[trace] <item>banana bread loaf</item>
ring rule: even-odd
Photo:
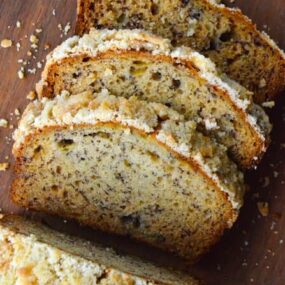
[[[212,59],[221,70],[250,90],[254,92],[254,101],[260,103],[273,98],[279,91],[284,89],[285,83],[285,55],[267,35],[258,31],[253,23],[237,9],[232,9],[216,3],[218,1],[202,0],[165,0],[161,1],[145,0],[141,1],[131,0],[122,1],[104,0],[78,0],[78,12],[77,33],[82,34],[89,31],[91,27],[115,29],[124,28],[136,28],[148,30],[158,35],[171,39],[174,45],[185,45],[201,52]]]
[[[50,100],[46,98],[32,103],[27,107],[15,136],[13,151],[16,159],[16,168],[17,176],[12,188],[12,197],[15,202],[25,207],[73,218],[84,224],[122,235],[127,235],[193,260],[205,252],[214,243],[218,240],[226,228],[230,228],[236,219],[242,200],[244,189],[243,176],[234,163],[228,159],[225,148],[199,133],[194,122],[184,120],[183,116],[161,104],[138,101],[134,96],[129,99],[108,95],[106,90],[99,94],[88,92],[71,96],[65,93]]]
[[[52,97],[64,90],[68,90],[72,94],[90,90],[97,92],[106,87],[114,95],[128,97],[135,95],[144,100],[165,104],[184,114],[187,119],[195,120],[206,135],[212,136],[229,149],[232,158],[240,165],[245,168],[249,168],[259,161],[267,147],[271,127],[267,115],[260,107],[252,103],[251,93],[225,76],[218,73],[213,63],[198,53],[188,48],[173,48],[169,41],[142,31],[120,30],[92,30],[89,34],[79,38],[75,36],[66,41],[52,52],[48,57],[46,66],[43,72],[42,79],[37,88],[40,96]]]

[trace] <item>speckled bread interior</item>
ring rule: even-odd
[[[117,255],[112,249],[108,248],[57,232],[38,223],[33,222],[22,217],[9,215],[0,219],[0,281],[1,285],[16,285],[14,284],[39,285],[84,285],[156,285],[197,285],[200,283],[186,274],[171,272],[167,270],[153,265],[136,258],[124,255]]]
[[[124,1],[102,0],[78,0],[78,12],[77,31],[80,35],[89,31],[91,27],[116,29],[123,28],[136,28],[148,30],[163,37],[171,39],[174,45],[183,45],[191,47],[210,57],[221,70],[250,90],[254,92],[254,101],[260,103],[275,97],[285,87],[285,55],[267,35],[258,31],[253,23],[237,9],[231,9],[210,0],[164,0],[158,1],[146,0],[142,1],[128,0]]]
[[[42,75],[42,79],[38,85],[38,90],[40,97],[51,97],[65,89],[74,94],[88,90],[99,91],[106,87],[114,95],[128,97],[135,95],[146,101],[163,103],[184,114],[187,119],[195,120],[198,124],[201,131],[215,139],[227,147],[232,158],[243,168],[249,168],[258,162],[267,148],[271,126],[268,118],[263,109],[252,102],[251,93],[237,83],[229,79],[217,71],[213,63],[198,53],[186,48],[175,48],[166,40],[142,31],[120,30],[93,30],[82,38],[75,37],[71,38],[55,49],[47,58],[47,63]]]
[[[202,254],[221,237],[225,229],[231,227],[236,218],[241,205],[244,191],[243,175],[226,155],[225,148],[217,144],[197,131],[195,122],[185,121],[183,116],[161,104],[142,102],[133,97],[128,99],[108,95],[106,91],[100,94],[93,94],[89,92],[71,96],[65,93],[50,100],[45,98],[30,104],[24,113],[18,129],[15,134],[15,144],[13,150],[16,160],[17,178],[13,184],[12,199],[21,206],[77,219],[82,223],[107,231],[129,236],[193,260]]]

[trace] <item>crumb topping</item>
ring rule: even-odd
[[[252,93],[248,91],[237,83],[231,80],[218,72],[214,63],[202,55],[187,47],[174,48],[168,39],[162,38],[141,30],[101,30],[91,29],[90,34],[85,34],[82,38],[75,36],[68,39],[47,56],[47,62],[46,69],[55,62],[64,58],[71,56],[76,56],[82,54],[95,57],[97,54],[112,50],[137,50],[135,51],[145,50],[155,55],[162,55],[171,57],[176,61],[180,63],[189,61],[196,66],[200,77],[207,81],[211,85],[219,88],[223,91],[227,93],[234,104],[246,114],[245,118],[249,125],[255,129],[261,139],[266,141],[263,135],[264,131],[262,128],[264,124],[257,119],[257,115],[253,112],[249,113],[248,110],[253,105],[252,97]]]
[[[45,98],[39,101],[37,100],[30,104],[24,113],[18,128],[14,134],[15,143],[14,149],[18,148],[24,140],[25,137],[37,129],[47,126],[65,125],[70,126],[84,124],[95,124],[98,122],[117,122],[128,127],[133,127],[151,135],[155,135],[156,139],[166,145],[186,159],[190,159],[200,166],[200,168],[205,170],[210,179],[214,180],[218,187],[227,194],[234,208],[237,209],[241,206],[243,193],[243,177],[234,163],[230,162],[226,155],[226,151],[224,147],[217,144],[196,131],[196,123],[192,121],[185,122],[184,117],[173,110],[161,104],[139,101],[135,96],[128,99],[109,95],[107,90],[103,90],[100,94],[95,94],[88,92],[70,96],[66,91],[52,100]]]

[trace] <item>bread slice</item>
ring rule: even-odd
[[[99,94],[85,93],[69,96],[65,93],[51,100],[45,99],[30,104],[24,113],[18,129],[15,134],[15,143],[13,150],[16,161],[17,178],[13,184],[12,199],[21,206],[73,218],[84,224],[121,235],[127,235],[192,260],[196,259],[218,240],[226,228],[230,228],[236,219],[241,204],[244,191],[243,175],[227,157],[225,149],[196,131],[195,122],[185,121],[182,116],[161,104],[141,102],[134,97],[127,99],[108,95],[106,90]]]
[[[142,1],[130,0],[123,1],[101,0],[78,0],[78,11],[77,32],[81,35],[89,31],[91,27],[115,29],[124,28],[136,28],[148,30],[158,35],[171,39],[174,45],[185,45],[201,52],[212,59],[221,70],[250,90],[254,92],[254,101],[260,103],[273,98],[278,93],[285,88],[285,55],[267,35],[258,31],[253,23],[238,9],[233,9],[209,0],[170,0],[158,1],[146,0]]]
[[[198,281],[191,277],[181,273],[171,272],[169,270],[158,267],[134,257],[118,255],[110,248],[106,248],[102,245],[93,243],[63,234],[49,228],[40,224],[19,216],[6,215],[0,221],[0,281],[1,285],[29,284],[51,285],[96,285],[153,285],[157,284],[166,285],[199,285]]]
[[[260,106],[252,104],[251,93],[236,83],[230,80],[224,74],[220,77],[213,63],[198,53],[186,48],[173,48],[169,41],[142,31],[120,30],[94,30],[80,38],[75,36],[67,40],[50,54],[47,59],[47,63],[42,75],[42,79],[37,88],[40,96],[52,97],[64,90],[74,94],[89,90],[97,92],[106,87],[114,95],[128,97],[135,95],[144,100],[165,104],[184,114],[187,119],[195,120],[206,135],[212,136],[229,148],[232,158],[244,168],[249,168],[258,162],[267,147],[271,127],[267,116]]]

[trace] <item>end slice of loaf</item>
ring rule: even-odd
[[[91,27],[115,29],[126,28],[133,28],[145,29],[163,37],[171,39],[174,45],[185,45],[201,52],[212,59],[222,71],[255,93],[254,98],[255,102],[261,103],[271,99],[285,87],[285,55],[270,38],[267,34],[259,32],[254,24],[238,9],[232,9],[216,3],[218,1],[202,0],[170,0],[158,1],[146,0],[142,1],[130,0],[123,1],[101,0],[78,0],[78,11],[77,32],[81,35],[89,31]]]
[[[17,177],[13,184],[12,197],[15,202],[22,206],[75,219],[84,224],[122,235],[126,235],[180,255],[192,261],[202,254],[220,238],[226,228],[230,228],[237,217],[244,191],[243,175],[227,157],[225,148],[196,131],[196,123],[186,120],[176,112],[160,104],[139,101],[134,97],[127,99],[108,95],[106,90],[102,94],[94,94],[90,92],[69,96],[65,93],[51,100],[45,99],[30,104],[24,113],[15,137],[13,152],[15,156]]]
[[[213,137],[228,148],[232,158],[243,168],[249,168],[258,162],[267,148],[271,126],[265,112],[258,106],[252,103],[251,93],[237,83],[218,73],[213,63],[200,54],[188,48],[174,48],[167,40],[142,31],[120,30],[94,30],[80,38],[76,36],[69,39],[59,46],[48,56],[46,66],[43,72],[42,79],[37,88],[40,96],[52,97],[65,89],[74,94],[89,90],[98,92],[106,87],[114,95],[128,97],[135,95],[144,100],[166,104],[185,115],[186,119],[195,120],[206,135]]]
[[[7,215],[0,219],[0,281],[1,285],[10,285],[21,284],[60,285],[64,284],[73,285],[153,285],[157,284],[164,285],[197,285],[200,283],[186,274],[172,272],[143,261],[134,257],[118,255],[112,249],[60,233],[40,224],[19,216]]]

